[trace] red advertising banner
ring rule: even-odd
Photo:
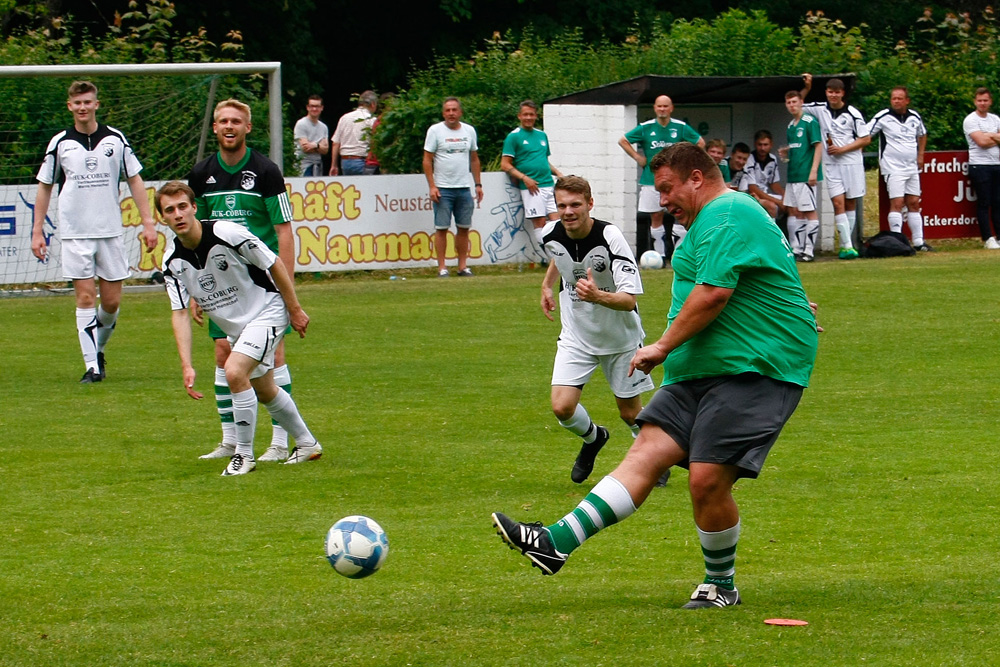
[[[922,210],[924,225],[924,235],[927,239],[979,237],[979,230],[975,215],[975,196],[968,178],[968,151],[935,151],[925,153],[924,166],[921,174]],[[881,230],[888,230],[887,216],[889,211],[889,200],[884,181],[880,176],[879,181],[879,217]],[[903,231],[909,236],[909,230],[904,222]]]

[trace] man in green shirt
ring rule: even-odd
[[[562,173],[548,160],[551,153],[547,134],[534,127],[537,120],[537,104],[529,99],[520,103],[518,117],[520,125],[507,135],[503,143],[501,169],[518,183],[524,207],[525,219],[531,222],[534,235],[539,247],[543,246],[542,233],[546,221],[559,219],[554,198],[555,177],[562,178]]]
[[[640,124],[624,135],[618,142],[621,147],[643,170],[639,181],[640,189],[638,207],[639,213],[649,213],[651,218],[650,227],[654,250],[664,257],[664,266],[668,258],[665,241],[666,233],[663,209],[653,185],[653,176],[648,164],[656,154],[667,147],[683,141],[689,142],[704,148],[705,142],[698,132],[682,121],[671,118],[674,107],[671,98],[665,95],[659,95],[654,102],[654,110],[655,118]],[[639,146],[641,153],[634,148],[633,144]]]
[[[688,467],[690,493],[707,575],[684,608],[724,607],[741,603],[734,581],[735,552],[740,529],[739,512],[731,490],[738,478],[756,478],[772,445],[796,407],[813,369],[818,342],[814,306],[806,299],[788,243],[776,225],[751,196],[729,190],[712,158],[692,144],[677,144],[657,155],[650,166],[665,209],[690,231],[675,254],[672,302],[666,331],[656,343],[639,349],[630,366],[645,373],[663,363],[664,383],[636,419],[642,425],[638,438],[615,470],[600,481],[571,513],[552,525],[520,523],[496,512],[492,519],[502,539],[547,574],[557,573],[573,550],[598,531],[628,517],[645,501],[661,474],[675,464]]]
[[[819,224],[817,208],[817,183],[822,180],[822,169],[820,164],[822,156],[822,133],[819,121],[813,116],[803,112],[803,100],[799,91],[789,91],[785,97],[786,108],[792,116],[787,129],[787,146],[779,149],[779,155],[788,162],[786,187],[783,202],[788,210],[787,226],[790,243],[797,261],[811,262],[814,258],[815,241],[819,231]]]

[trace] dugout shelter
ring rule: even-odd
[[[595,216],[621,225],[628,241],[635,247],[639,166],[618,146],[618,140],[639,123],[654,118],[652,106],[656,96],[667,94],[675,105],[673,117],[688,123],[707,140],[717,138],[725,140],[730,149],[734,143],[743,142],[753,149],[753,134],[760,129],[768,129],[774,137],[774,152],[785,143],[786,130],[790,117],[784,105],[784,94],[790,90],[802,90],[802,76],[733,77],[701,77],[646,75],[547,100],[543,105],[545,130],[552,146],[552,160],[563,172],[581,175],[590,181],[595,199]],[[832,209],[824,182],[820,189],[819,213],[821,226],[818,250],[834,250],[834,225]],[[817,75],[813,77],[812,88],[806,102],[825,101],[826,82],[833,78],[842,78],[847,92],[846,101],[850,104],[856,76],[852,74]],[[859,230],[862,218],[860,205],[858,211]],[[783,180],[786,172],[781,164]]]

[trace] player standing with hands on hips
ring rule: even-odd
[[[105,380],[104,349],[116,326],[122,291],[122,281],[131,275],[124,245],[122,218],[119,200],[119,179],[124,176],[139,212],[143,229],[142,238],[149,251],[157,246],[157,235],[140,171],[142,167],[125,137],[120,131],[97,122],[96,114],[100,106],[97,86],[87,81],[74,81],[69,88],[67,106],[74,119],[74,126],[57,134],[50,140],[37,179],[39,183],[35,202],[32,233],[32,252],[41,262],[46,260],[48,249],[43,230],[54,184],[59,183],[59,231],[62,244],[62,267],[64,277],[73,281],[76,304],[77,331],[86,371],[80,382],[86,384]],[[100,306],[94,280],[96,276],[99,285]]]

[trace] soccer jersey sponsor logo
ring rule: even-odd
[[[226,195],[225,200],[226,207],[231,210],[235,207],[236,203],[236,199],[235,195],[229,194],[231,195]]]
[[[242,171],[241,187],[245,190],[249,191],[254,189],[256,183],[256,179],[257,175],[253,172],[248,170]]]
[[[215,277],[212,275],[202,275],[204,276],[199,276],[198,281],[200,286],[202,290],[206,292],[210,292],[215,289],[216,285]]]

